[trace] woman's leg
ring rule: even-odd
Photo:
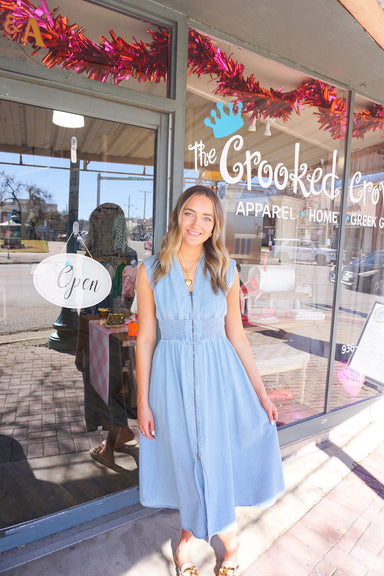
[[[134,439],[135,435],[133,431],[127,426],[123,427],[119,427],[116,432],[114,429],[114,433],[116,437],[114,447],[114,449],[117,449],[123,446],[124,446],[125,443],[130,441]]]
[[[191,549],[194,539],[192,532],[183,529],[179,543],[175,553],[175,561],[179,569],[186,563],[192,563],[191,554]]]
[[[114,455],[114,450],[121,448],[127,442],[135,438],[135,433],[128,427],[113,427],[108,433],[107,439],[99,446],[90,450],[91,457],[103,464],[107,466],[113,466],[115,462]]]
[[[218,536],[222,542],[224,546],[225,550],[225,554],[224,561],[229,561],[233,562],[237,565],[237,560],[239,548],[239,543],[237,538],[234,532],[227,532],[223,533],[219,533]]]

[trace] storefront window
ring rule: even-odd
[[[124,86],[144,92],[161,96],[167,96],[170,33],[168,28],[147,21],[134,18],[115,10],[104,8],[91,1],[81,0],[61,0],[59,4],[50,0],[16,3],[0,1],[0,46],[2,57],[54,69],[62,69],[66,75],[79,74],[100,82]]]
[[[134,347],[127,334],[135,332],[134,312],[135,278],[138,263],[152,252],[155,130],[133,125],[86,117],[80,118],[83,128],[68,128],[52,123],[54,111],[7,101],[0,101],[0,402],[1,528],[43,516],[137,485],[137,444],[134,440],[115,455],[115,465],[101,464],[92,460],[89,450],[100,446],[112,426],[125,429],[120,444],[136,435]],[[70,308],[53,303],[49,288],[46,299],[40,294],[50,285],[52,268],[40,275],[40,292],[36,289],[36,269],[57,255],[69,262],[57,283],[66,297],[74,290],[95,291],[98,278],[77,275],[71,263],[74,257],[96,262],[108,278],[111,286],[101,303]],[[100,307],[107,309],[106,327],[98,331],[98,311]]]
[[[244,326],[269,395],[279,407],[279,427],[324,413],[329,356],[334,287],[328,275],[336,261],[347,114],[346,92],[256,55],[190,30],[189,69],[186,117],[185,168],[185,187],[197,183],[213,186],[221,199],[225,214],[225,240],[231,256],[236,260],[241,282],[241,307]]]
[[[376,129],[375,117],[380,110],[379,105],[357,96],[354,114],[354,126],[352,138],[351,168],[348,183],[348,191],[343,262],[340,280],[341,287],[334,374],[331,401],[331,408],[337,408],[373,396],[383,391],[384,381],[383,335],[384,323],[384,217],[383,206],[384,184],[384,172],[382,132]],[[330,281],[335,282],[335,272],[331,270]]]

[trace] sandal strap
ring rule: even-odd
[[[231,561],[224,561],[221,566],[221,567],[219,571],[219,576],[238,576],[238,568],[239,566],[235,563]]]
[[[180,576],[199,576],[199,568],[191,563],[184,563],[179,570]]]

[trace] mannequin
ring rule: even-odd
[[[88,323],[87,315],[96,313],[99,307],[109,308],[113,311],[124,308],[121,292],[122,285],[120,272],[120,282],[116,276],[116,270],[120,271],[132,261],[137,262],[137,252],[128,246],[128,234],[124,213],[121,207],[113,203],[104,203],[94,209],[90,216],[86,245],[91,255],[106,267],[110,274],[113,282],[112,291],[105,300],[92,309],[84,310],[80,316],[76,364],[79,370],[83,371],[85,416],[87,431],[94,431],[100,426],[108,431],[108,437],[101,445],[90,450],[90,457],[107,466],[114,466],[114,450],[121,448],[125,443],[134,439],[134,432],[128,427],[128,417],[136,419],[136,410],[127,405],[127,401],[121,402],[118,394],[112,394],[108,406],[102,400],[92,386],[90,380],[90,359]]]

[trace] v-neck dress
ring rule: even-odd
[[[284,489],[282,469],[276,426],[270,423],[238,356],[225,334],[225,318],[227,311],[226,295],[221,291],[216,295],[211,288],[209,273],[204,275],[204,255],[197,268],[192,293],[186,286],[180,264],[175,257],[170,273],[153,286],[152,278],[155,256],[143,261],[154,293],[156,313],[161,336],[153,355],[149,392],[149,403],[154,415],[156,434],[156,440],[140,437],[139,483],[141,504],[145,506],[173,508],[180,510],[182,528],[190,531],[198,538],[210,538],[215,534],[235,529],[235,506],[269,506]],[[236,265],[231,259],[226,281],[230,288],[234,280]]]

